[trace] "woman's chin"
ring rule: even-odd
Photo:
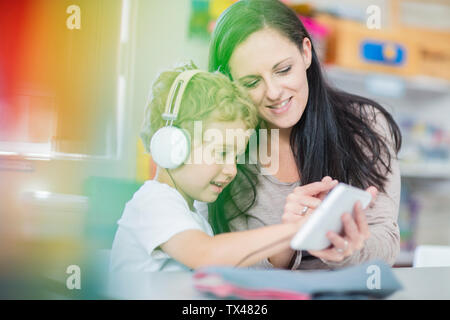
[[[285,129],[289,129],[293,127],[301,118],[303,111],[302,112],[294,114],[290,113],[282,117],[272,118],[272,117],[264,119],[268,124],[270,128]]]
[[[283,120],[280,119],[280,120],[272,122],[271,125],[272,128],[276,128],[281,130],[284,129],[289,129],[293,127],[300,119],[300,116],[298,119],[294,118]]]

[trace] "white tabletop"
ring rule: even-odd
[[[207,297],[197,292],[193,285],[192,272],[156,272],[154,273],[138,273],[115,275],[114,285],[105,288],[106,296],[117,299],[143,299],[186,300],[207,299]],[[404,288],[387,298],[396,300],[403,299],[450,299],[450,267],[428,267],[424,268],[392,268],[395,275],[402,284]]]
[[[397,292],[390,296],[389,299],[397,300],[402,299],[416,299],[433,300],[450,299],[450,267],[425,267],[423,268],[396,268],[392,269],[395,275],[402,284],[404,289]]]

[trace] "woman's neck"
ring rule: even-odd
[[[292,128],[281,129],[279,128],[272,128],[268,125],[267,134],[267,151],[269,152],[269,156],[279,156],[284,155],[287,153],[291,153],[290,139],[290,135]],[[272,134],[272,130],[278,130],[278,139],[273,139]]]
[[[292,131],[292,127],[286,128],[279,128],[272,125],[268,123],[264,122],[262,122],[261,128],[264,129],[268,129],[268,135],[270,138],[271,134],[271,130],[278,130],[279,134],[280,143],[289,143],[290,141],[290,135]]]
[[[268,125],[269,131],[268,129],[267,150],[271,151],[271,156],[277,156],[278,166],[277,172],[273,175],[280,181],[290,183],[298,181],[300,177],[295,158],[293,154],[290,142],[290,136],[292,128],[271,128]],[[271,132],[274,129],[278,129],[278,141],[272,141]],[[273,146],[272,143],[277,143]]]

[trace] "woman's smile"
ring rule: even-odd
[[[269,106],[267,106],[271,111],[273,113],[278,115],[279,114],[286,113],[284,112],[288,111],[292,104],[292,97],[289,98],[284,100],[281,103]]]

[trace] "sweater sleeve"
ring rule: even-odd
[[[363,248],[340,262],[332,262],[321,259],[331,268],[359,264],[371,260],[380,259],[391,265],[393,265],[400,250],[400,234],[399,227],[397,222],[399,209],[401,182],[399,165],[389,128],[386,119],[380,112],[375,114],[375,130],[383,136],[391,154],[390,171],[386,176],[385,192],[379,193],[374,206],[365,210],[371,236],[367,239]]]

